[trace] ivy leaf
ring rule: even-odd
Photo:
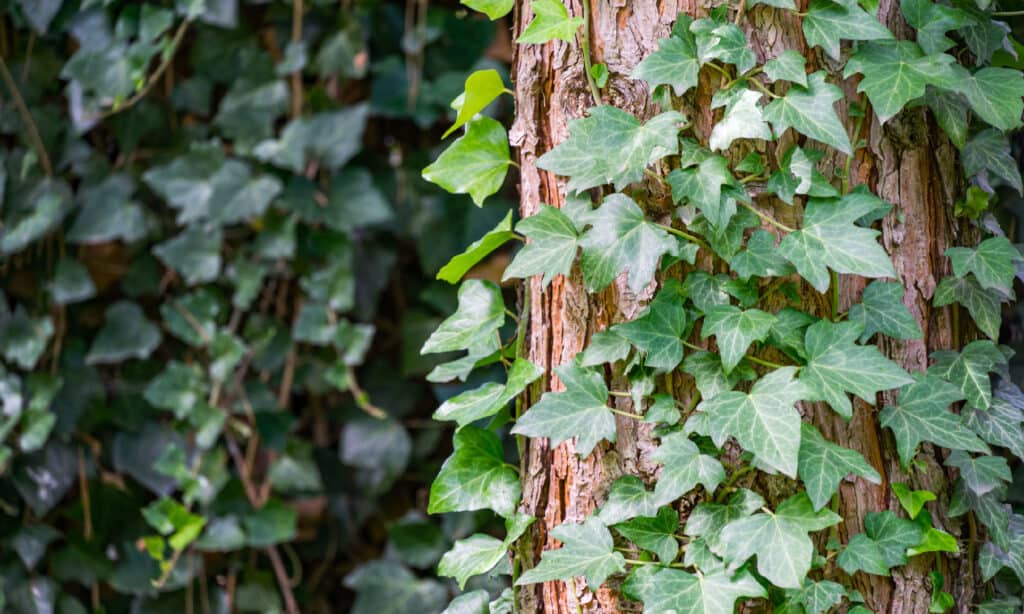
[[[510,547],[534,522],[535,518],[525,514],[517,513],[506,519],[506,538],[501,540],[485,534],[476,534],[456,542],[451,550],[442,557],[437,570],[438,575],[455,578],[462,590],[470,577],[489,572],[505,558]]]
[[[752,8],[757,5],[761,5],[790,10],[797,10],[794,0],[747,0],[747,7]]]
[[[796,476],[800,436],[800,415],[794,404],[807,396],[808,391],[800,381],[794,379],[796,372],[795,367],[783,367],[769,373],[756,382],[749,394],[737,391],[723,392],[709,400],[702,401],[698,409],[707,415],[713,437],[720,446],[727,436],[735,437],[743,448],[754,453],[762,463],[791,477]]]
[[[988,409],[967,408],[962,414],[965,423],[977,434],[988,443],[1006,448],[1019,458],[1024,457],[1024,411],[1000,396],[998,388]]]
[[[214,281],[218,277],[221,267],[221,255],[222,231],[218,228],[205,228],[201,225],[195,224],[188,227],[179,235],[154,247],[152,251],[157,258],[167,266],[180,274],[188,286]]]
[[[806,88],[808,84],[806,70],[806,60],[800,52],[789,48],[764,64],[764,72],[768,79],[772,81],[787,80]]]
[[[852,393],[872,404],[877,392],[894,388],[913,382],[912,378],[898,365],[881,354],[876,345],[860,346],[855,343],[862,333],[860,325],[853,322],[834,323],[827,321],[820,321],[809,326],[804,337],[808,363],[801,371],[800,379],[808,388],[815,399],[826,401],[838,413],[846,418],[852,417],[852,405],[846,393]]]
[[[423,345],[421,354],[463,350],[478,346],[496,337],[496,332],[505,321],[504,304],[500,289],[492,281],[469,279],[461,285],[458,292],[458,309],[440,324]]]
[[[499,190],[504,182],[507,170],[511,163],[507,135],[504,127],[494,119],[482,116],[467,122],[465,134],[454,142],[430,165],[422,170],[423,178],[454,194],[469,194],[476,205],[481,206],[486,198]]]
[[[631,78],[645,80],[652,90],[659,85],[670,85],[676,96],[681,96],[697,85],[700,65],[697,55],[696,44],[690,31],[684,31],[679,34],[659,40],[657,50],[645,58],[636,66],[631,74]]]
[[[804,135],[819,141],[849,155],[853,151],[846,130],[835,111],[834,103],[844,97],[843,93],[837,86],[827,83],[825,71],[819,71],[805,78],[806,86],[795,85],[782,97],[775,99],[765,107],[764,118],[772,123],[776,135],[780,136],[790,127]],[[801,65],[800,74],[803,74]]]
[[[925,55],[917,44],[909,41],[889,41],[882,43],[869,43],[860,47],[847,63],[844,72],[844,78],[848,78],[855,73],[861,73],[863,77],[857,91],[866,93],[881,123],[885,122],[899,112],[912,100],[924,96],[927,84],[944,89],[956,89],[959,79],[957,72],[953,67],[954,58],[946,54]]]
[[[460,427],[497,413],[544,373],[543,369],[527,359],[518,358],[508,370],[507,382],[503,385],[493,382],[486,383],[478,388],[461,393],[446,400],[433,414],[433,419],[438,421],[451,420],[457,422]]]
[[[765,341],[776,319],[773,315],[757,309],[741,310],[733,305],[723,305],[710,308],[705,313],[702,338],[706,339],[714,334],[721,356],[722,368],[727,376],[745,355],[750,345],[755,341]]]
[[[868,40],[891,39],[893,34],[872,15],[859,7],[856,0],[814,0],[808,8],[802,22],[803,29],[808,45],[821,47],[831,58],[838,60],[840,56],[840,39],[855,40]]]
[[[510,12],[514,5],[514,0],[459,0],[462,4],[472,9],[486,14],[492,21],[501,18]]]
[[[606,330],[594,334],[589,344],[581,355],[581,366],[590,367],[606,363],[613,363],[626,358],[631,350],[631,346],[629,341],[611,330]]]
[[[838,196],[838,192],[816,168],[816,164],[825,152],[793,146],[786,151],[780,163],[780,168],[772,173],[767,184],[767,191],[776,193],[783,202],[792,205],[794,194],[806,194],[813,197],[826,198]]]
[[[744,597],[752,598],[767,597],[767,592],[749,572],[744,571],[737,574],[728,573],[723,570],[697,575],[674,569],[659,569],[643,586],[635,585],[631,586],[628,580],[623,589],[637,596],[644,604],[643,613],[648,614],[671,612],[678,614],[731,614],[735,609],[735,602]]]
[[[639,350],[645,354],[644,364],[648,367],[664,371],[672,371],[682,361],[684,354],[682,338],[686,330],[686,311],[683,305],[683,299],[677,283],[664,285],[642,315],[631,321],[616,325],[611,330],[629,341]]]
[[[1013,294],[1013,282],[1017,271],[1016,263],[1022,259],[1020,253],[1009,240],[1001,236],[995,236],[981,242],[976,248],[954,247],[946,250],[945,255],[951,259],[954,274],[960,278],[971,272],[983,288],[1000,290],[1005,294]]]
[[[934,363],[928,370],[928,375],[935,375],[942,378],[958,387],[972,407],[985,410],[991,406],[991,384],[988,372],[997,372],[1007,364],[1007,358],[993,342],[986,340],[977,340],[969,344],[959,353],[952,351],[939,351],[931,355]]]
[[[980,330],[992,339],[998,339],[1002,321],[1000,305],[1001,297],[994,291],[983,289],[973,276],[959,278],[951,276],[943,279],[936,288],[933,298],[933,306],[941,307],[956,303],[966,307],[972,318]]]
[[[803,229],[785,235],[779,247],[779,253],[793,263],[799,273],[820,292],[825,292],[830,285],[829,267],[838,273],[854,274],[871,278],[896,277],[890,258],[882,246],[876,242],[879,231],[854,225],[858,219],[874,210],[873,206],[864,200],[847,195],[842,198],[825,200],[809,199],[804,215]]]
[[[49,286],[54,302],[59,305],[71,304],[90,299],[96,294],[96,288],[87,268],[76,260],[65,258],[58,262],[54,276]]]
[[[518,476],[514,468],[504,462],[504,454],[501,442],[497,435],[487,430],[465,425],[454,434],[454,451],[443,464],[431,487],[427,513],[436,513],[490,509],[503,516],[509,517],[513,514],[521,493]]]
[[[455,256],[443,267],[438,271],[436,278],[452,284],[458,283],[466,273],[500,246],[516,236],[512,229],[512,211],[510,210],[502,221],[481,238],[473,243],[460,254]]]
[[[559,209],[543,204],[535,214],[525,218],[516,225],[516,231],[526,236],[529,240],[520,250],[503,274],[503,281],[513,278],[526,278],[543,273],[542,286],[546,287],[556,275],[568,275],[578,251],[578,235],[573,222]]]
[[[650,517],[637,517],[623,523],[619,523],[613,526],[621,535],[643,549],[655,553],[662,564],[669,564],[677,557],[679,550],[679,544],[675,537],[678,528],[679,514],[670,507],[666,506],[659,509],[656,516]]]
[[[723,370],[720,358],[717,354],[705,351],[697,351],[686,357],[683,367],[684,372],[692,376],[703,399],[709,400],[723,392],[731,390],[739,381],[744,380],[756,379],[756,374],[743,363],[739,367],[732,370],[728,377]]]
[[[578,30],[583,23],[583,19],[579,17],[570,17],[564,4],[557,0],[533,0],[530,5],[535,16],[533,20],[528,24],[520,37],[515,41],[521,44],[542,44],[557,39],[572,43]]]
[[[885,407],[880,414],[880,423],[893,431],[902,464],[906,467],[914,457],[918,444],[925,441],[949,448],[988,452],[988,447],[963,424],[960,416],[948,411],[949,405],[964,399],[963,393],[957,387],[932,375],[922,377],[900,390],[898,405]]]
[[[624,270],[628,270],[628,287],[638,295],[652,280],[662,254],[675,252],[678,244],[671,235],[657,225],[646,220],[640,207],[630,198],[621,194],[613,194],[605,198],[601,206],[592,212],[588,220],[593,225],[580,240],[580,245],[583,249],[581,265],[586,286],[591,291],[598,291],[606,287]]]
[[[569,177],[568,191],[576,193],[594,187],[611,184],[618,190],[641,179],[645,168],[663,157],[679,153],[678,125],[685,121],[685,117],[674,111],[662,113],[643,124],[632,115],[614,106],[604,105],[589,109],[589,117],[569,121],[569,137],[537,160],[538,168]]]
[[[565,387],[565,392],[548,392],[517,421],[511,433],[535,437],[550,437],[550,445],[554,447],[567,440],[578,437],[576,448],[581,457],[587,457],[600,440],[605,439],[614,443],[616,431],[614,416],[607,404],[608,392],[602,373],[582,368],[570,362],[555,368],[555,372]]]
[[[1005,458],[1001,456],[985,455],[974,457],[962,450],[956,449],[951,451],[944,464],[959,469],[960,476],[967,488],[977,495],[981,496],[1003,486],[1004,482],[1009,483],[1013,481],[1013,475]]]
[[[856,474],[874,484],[881,484],[881,476],[857,451],[832,443],[825,439],[815,427],[807,423],[802,423],[798,467],[799,478],[804,482],[809,497],[815,510],[820,509],[827,504],[838,488],[840,482],[849,474]]]
[[[1022,126],[1021,116],[1024,111],[1024,75],[1020,70],[994,67],[986,67],[972,74],[964,68],[959,71],[959,78],[956,89],[966,97],[973,111],[982,119],[993,127],[1006,132]]]
[[[712,456],[701,454],[697,446],[683,432],[675,432],[662,437],[660,445],[651,455],[651,461],[664,465],[656,483],[654,495],[656,505],[666,505],[676,500],[693,489],[698,483],[703,485],[708,494],[714,493],[716,487],[726,479],[725,471],[721,463]]]
[[[975,135],[964,145],[962,153],[962,160],[966,177],[981,175],[980,179],[984,180],[983,187],[988,186],[987,175],[988,171],[1002,179],[1021,194],[1024,194],[1024,181],[1016,162],[1011,153],[1008,138],[995,129],[986,129]],[[992,191],[991,187],[987,187],[988,191]]]
[[[734,256],[730,262],[730,266],[740,279],[748,279],[753,276],[764,277],[784,277],[792,274],[795,270],[789,262],[779,254],[776,248],[776,235],[761,228],[753,232],[747,242],[746,249]]]
[[[721,539],[721,530],[734,521],[749,516],[765,505],[764,499],[756,493],[747,489],[740,489],[729,496],[725,503],[701,503],[695,507],[689,516],[685,527],[684,534],[690,537],[698,537],[705,542],[713,553],[721,555],[725,552]]]
[[[474,71],[466,80],[456,119],[452,126],[442,135],[442,139],[446,138],[453,132],[471,120],[504,92],[505,86],[498,72],[492,69]]]
[[[649,517],[654,515],[658,507],[653,493],[647,490],[643,481],[638,477],[631,475],[624,475],[615,480],[610,489],[606,500],[597,515],[606,526],[639,516]]]
[[[932,54],[944,52],[956,43],[944,35],[947,31],[962,27],[971,23],[969,16],[965,13],[955,8],[936,3],[931,0],[901,0],[901,8],[908,24],[916,30],[916,41],[926,53]]]
[[[808,581],[799,589],[786,591],[786,600],[783,605],[784,608],[795,608],[808,614],[821,614],[831,609],[842,602],[843,598],[847,596],[847,590],[843,585],[830,581]]]
[[[907,549],[920,543],[923,535],[920,526],[915,522],[899,518],[891,510],[882,512],[870,512],[865,516],[864,527],[866,532],[853,536],[836,561],[847,573],[851,574],[859,570],[878,575],[888,575],[889,568],[907,564]]]
[[[104,326],[93,341],[86,356],[86,364],[111,364],[121,362],[129,358],[143,359],[148,357],[160,343],[162,336],[159,328],[147,319],[138,304],[126,301],[117,301],[106,310]]]
[[[860,303],[853,305],[848,312],[849,320],[861,324],[864,329],[859,342],[864,343],[876,333],[881,333],[896,339],[923,339],[923,333],[914,317],[903,303],[904,289],[900,283],[886,282],[876,280],[870,283],[863,292]]]
[[[752,50],[748,48],[746,36],[743,30],[734,24],[705,18],[694,21],[690,26],[690,30],[694,35],[699,59],[702,65],[716,59],[728,64],[734,64],[739,73],[748,72],[756,63],[756,57]]]
[[[736,211],[735,201],[730,201],[728,196],[723,196],[723,186],[731,186],[736,183],[728,167],[728,160],[721,156],[711,155],[702,161],[695,167],[674,170],[668,174],[667,180],[672,190],[673,201],[678,204],[687,201],[699,208],[711,225],[717,228],[724,228]]]
[[[938,124],[957,148],[963,150],[966,141],[968,130],[968,105],[966,99],[961,95],[955,92],[941,91],[933,87],[927,87],[924,100],[933,113]]]
[[[758,104],[762,97],[762,93],[740,86],[728,90],[716,92],[712,100],[711,109],[726,107],[721,120],[716,123],[709,138],[709,147],[713,150],[725,151],[737,139],[751,139],[772,140],[772,132],[765,120],[764,112]]]
[[[733,521],[723,529],[721,538],[726,550],[726,558],[737,566],[756,554],[758,572],[779,588],[800,588],[810,568],[814,547],[808,533],[830,527],[841,521],[840,517],[826,508],[816,512],[806,493],[799,493],[782,502],[774,513],[763,512]]]
[[[615,551],[612,537],[606,526],[595,516],[591,515],[581,524],[562,524],[552,529],[551,536],[563,543],[561,549],[545,551],[539,564],[535,567],[524,572],[516,582],[517,586],[559,579],[567,580],[575,576],[585,576],[591,589],[596,590],[609,575],[626,569],[623,555]]]

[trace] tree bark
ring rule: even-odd
[[[953,337],[952,308],[932,309],[931,298],[938,281],[950,271],[942,254],[961,232],[952,215],[954,199],[963,188],[956,151],[922,107],[905,111],[882,127],[872,118],[851,141],[868,140],[851,165],[852,185],[865,183],[895,208],[880,224],[884,244],[906,289],[904,301],[925,332],[923,341],[883,341],[879,349],[912,372],[924,371],[931,351],[960,347]],[[559,547],[549,530],[564,522],[578,522],[602,503],[612,482],[622,474],[634,474],[650,483],[658,472],[649,455],[656,446],[650,426],[618,416],[617,443],[600,445],[588,458],[579,458],[571,441],[551,449],[546,439],[528,440],[522,453],[523,510],[539,518],[521,542],[516,555],[527,568],[536,564],[543,550]],[[517,45],[513,69],[517,114],[510,137],[520,164],[521,215],[532,215],[542,203],[563,206],[566,180],[536,168],[536,159],[567,137],[567,123],[595,105],[585,77],[579,40],[571,44],[556,41],[543,45]],[[563,389],[550,369],[571,361],[595,333],[612,324],[633,318],[656,292],[653,284],[637,297],[626,288],[622,277],[600,294],[587,295],[577,268],[568,277],[557,277],[546,290],[536,278],[529,281],[527,356],[550,374],[526,394],[525,407],[537,401],[545,389]],[[939,493],[939,502],[948,502],[952,481],[939,452],[926,445],[918,457],[928,468],[909,477],[901,469],[891,434],[878,425],[878,411],[895,401],[894,393],[884,393],[874,407],[858,400],[849,423],[821,404],[802,403],[804,418],[814,422],[828,439],[860,451],[884,478],[880,487],[859,479],[842,482],[839,495],[840,537],[843,542],[862,530],[865,513],[899,508],[889,484],[901,481]],[[628,77],[634,66],[657,48],[657,41],[668,36],[679,11],[696,18],[708,15],[710,0],[568,0],[570,14],[582,15],[581,2],[590,2],[589,34],[593,62],[605,62],[610,73],[603,100],[646,120],[658,112],[644,83]],[[970,612],[977,581],[973,564],[964,554],[948,556],[924,555],[893,571],[891,578],[858,574],[852,582],[874,612],[926,613],[931,599],[930,570],[940,568],[959,612]],[[761,64],[789,48],[807,55],[809,70],[826,69],[848,96],[837,105],[845,121],[851,101],[867,102],[856,92],[857,78],[842,81],[836,66],[817,49],[807,49],[796,13],[756,6],[740,21]],[[614,578],[594,594],[580,578],[518,589],[520,612],[564,613],[638,611],[640,606],[619,598]],[[705,136],[709,135],[717,114],[710,109],[710,97],[719,84],[718,74],[704,69],[698,89],[685,97],[682,110]],[[753,485],[773,506],[799,488],[795,481],[760,474]],[[898,0],[881,0],[878,17],[900,38],[913,37],[902,19]],[[945,519],[939,506],[928,504],[936,526],[959,537],[963,554],[970,536],[965,518]],[[865,279],[840,275],[840,311],[859,301]],[[830,301],[805,284],[800,287],[804,310],[829,316]],[[692,396],[692,379],[679,371],[666,377],[664,386],[685,402]],[[532,17],[527,0],[517,1],[514,33],[517,37]],[[791,130],[764,151],[773,162],[795,141]],[[775,207],[776,218],[790,225],[799,221],[798,207]],[[830,151],[820,165],[823,171],[845,165],[845,154]],[[815,575],[849,581],[834,563]],[[608,372],[611,388],[626,388],[620,373]],[[661,215],[666,223],[672,206],[666,195]],[[695,500],[679,506],[682,522]],[[620,409],[631,410],[628,399],[614,398]],[[757,205],[770,208],[774,201],[760,198]],[[740,158],[748,152],[742,146],[732,148]]]

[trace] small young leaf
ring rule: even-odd
[[[808,86],[806,70],[806,61],[799,51],[788,49],[764,64],[764,73],[770,81],[787,80],[804,87]]]
[[[839,60],[840,55],[840,39],[853,40],[873,40],[894,38],[892,33],[873,16],[859,7],[856,0],[814,0],[808,8],[802,22],[804,32],[808,45],[821,47],[831,58]]]
[[[507,134],[504,127],[497,121],[487,117],[479,117],[466,123],[466,133],[454,142],[430,165],[422,170],[423,178],[454,194],[469,194],[476,205],[481,206],[486,198],[499,190],[504,182],[507,169],[511,164]]]
[[[563,543],[561,549],[544,551],[539,565],[524,572],[516,582],[517,586],[559,579],[567,580],[575,576],[585,576],[591,589],[596,591],[609,575],[625,570],[624,556],[615,551],[612,537],[606,526],[595,516],[588,516],[582,524],[565,523],[553,528],[550,535]]]
[[[520,483],[515,470],[504,462],[504,454],[501,442],[495,434],[489,431],[471,426],[464,426],[454,434],[454,451],[442,466],[431,487],[428,513],[436,513],[490,509],[503,516],[509,517],[513,514],[521,493]]]
[[[503,220],[489,232],[466,248],[463,252],[455,256],[443,267],[438,271],[436,278],[452,284],[458,283],[466,273],[498,248],[516,236],[512,229],[512,211],[509,211]]]
[[[583,23],[583,19],[579,17],[570,17],[565,5],[560,0],[533,0],[530,5],[535,16],[515,42],[522,44],[542,44],[557,39],[572,43],[578,30]]]
[[[543,203],[535,214],[525,218],[516,225],[516,231],[526,236],[529,240],[516,255],[503,274],[503,281],[513,278],[525,278],[543,273],[542,285],[546,287],[556,275],[567,275],[576,257],[578,249],[578,238],[577,231],[571,219],[560,210]]]
[[[638,517],[623,523],[616,524],[613,528],[624,537],[643,549],[655,553],[662,564],[669,564],[677,557],[679,550],[679,544],[675,537],[678,527],[679,516],[677,512],[670,507],[666,506],[659,509],[656,516],[648,517]]]
[[[455,123],[442,135],[442,139],[448,137],[451,133],[471,120],[504,92],[505,86],[498,72],[493,69],[474,71],[466,80]]]

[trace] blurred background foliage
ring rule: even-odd
[[[505,217],[512,203],[495,198],[482,210],[421,180],[419,171],[437,155],[453,101],[471,71],[495,67],[507,80],[508,30],[448,2],[365,0],[0,0],[0,468],[0,610],[13,613],[286,611],[292,597],[303,612],[439,612],[458,591],[454,583],[432,577],[437,561],[455,539],[498,527],[486,513],[425,517],[427,487],[451,445],[442,425],[428,419],[439,402],[459,389],[426,383],[423,376],[446,357],[419,356],[421,342],[455,306],[455,288],[433,278],[446,261]],[[505,255],[473,272],[497,280]],[[507,101],[489,110],[507,122],[511,109]],[[501,592],[497,579],[467,586]]]

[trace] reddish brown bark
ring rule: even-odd
[[[881,350],[911,371],[924,371],[929,352],[954,346],[950,309],[932,309],[930,302],[936,284],[948,270],[942,254],[957,236],[952,203],[962,187],[956,152],[921,107],[904,112],[885,125],[865,121],[859,136],[869,142],[852,163],[853,184],[865,183],[895,207],[881,225],[882,239],[906,288],[905,302],[926,333],[923,341],[883,341]],[[559,546],[548,534],[560,522],[578,522],[603,502],[611,482],[623,473],[652,480],[657,471],[649,456],[654,446],[650,426],[619,417],[617,443],[600,445],[588,458],[578,458],[571,441],[552,449],[543,438],[527,442],[523,460],[524,510],[539,517],[532,530],[516,552],[525,568],[535,565],[543,550]],[[566,138],[568,120],[582,116],[594,102],[586,82],[579,45],[555,41],[546,45],[517,45],[513,73],[518,114],[510,136],[520,164],[521,214],[530,216],[543,202],[560,207],[564,201],[564,179],[536,169],[536,159]],[[655,50],[657,40],[668,35],[679,11],[695,17],[706,16],[709,0],[590,0],[590,31],[593,60],[607,64],[610,76],[604,99],[645,120],[658,112],[644,83],[628,78],[635,64]],[[880,487],[862,481],[842,483],[840,490],[841,539],[862,531],[866,512],[899,508],[888,485],[896,480],[938,492],[940,502],[948,501],[950,480],[937,452],[928,448],[920,455],[928,469],[909,478],[900,468],[891,435],[879,428],[878,411],[895,400],[891,393],[881,395],[875,407],[856,400],[854,418],[848,423],[827,408],[806,404],[802,411],[830,439],[860,451],[885,479]],[[546,290],[531,279],[527,357],[548,369],[572,360],[595,332],[635,316],[655,291],[654,285],[637,297],[618,281],[598,295],[587,295],[577,269],[567,278],[556,278]],[[875,612],[925,613],[930,602],[929,570],[940,568],[961,612],[970,611],[976,583],[973,565],[964,556],[940,557],[925,554],[887,578],[860,574],[851,581]],[[521,612],[565,613],[629,611],[638,607],[619,598],[613,579],[595,594],[580,579],[519,589]],[[809,57],[809,66],[834,71],[839,68],[816,49],[808,50],[795,13],[757,6],[741,22],[761,63],[787,49],[797,49]],[[716,118],[708,102],[721,77],[705,69],[698,90],[684,98],[683,108],[702,134],[708,136]],[[774,504],[797,489],[795,481],[761,476],[754,486]],[[902,38],[912,35],[901,19],[898,0],[882,0],[878,17]],[[839,306],[842,311],[858,301],[865,280],[842,275]],[[959,537],[965,553],[967,532],[962,519],[944,519],[938,506],[930,506],[936,525]],[[803,309],[822,315],[829,314],[829,301],[808,286],[802,287]],[[665,380],[679,399],[690,400],[691,379],[679,371]],[[830,79],[847,91],[847,99],[837,105],[845,120],[850,101],[859,100],[855,80],[842,81],[835,73]],[[526,0],[517,1],[514,35],[518,35],[532,17]],[[553,374],[529,393],[526,406],[536,401],[544,390],[562,388]],[[798,207],[774,207],[775,217],[792,226],[800,220]],[[764,152],[772,159],[795,141],[791,130]],[[842,168],[846,156],[830,151],[820,168]],[[624,389],[620,374],[608,373],[611,386]],[[568,0],[570,13],[582,15],[580,0]],[[668,221],[669,202],[660,211],[647,211]],[[827,577],[843,576],[833,564],[824,571]],[[771,210],[773,200],[761,197],[757,205]],[[622,409],[631,409],[627,399],[615,398]],[[683,519],[690,505],[680,508]]]

